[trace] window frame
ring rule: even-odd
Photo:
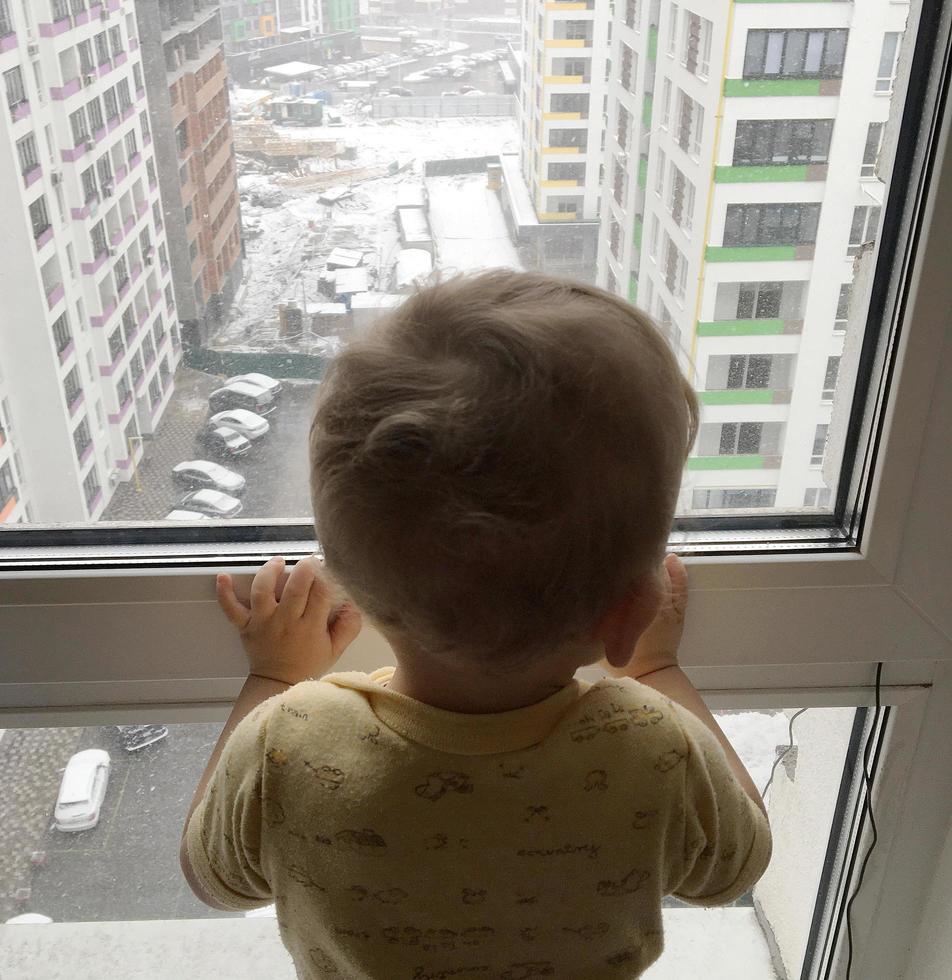
[[[899,215],[888,215],[880,234],[880,249],[923,215],[924,227],[874,284],[870,314],[917,324],[864,349],[860,380],[875,378],[849,440],[862,450],[841,481],[850,491],[839,497],[830,527],[796,527],[767,539],[753,523],[732,531],[675,528],[670,546],[687,556],[692,590],[681,661],[711,707],[873,703],[876,661],[884,662],[882,703],[899,706],[885,743],[874,792],[878,842],[852,913],[855,976],[929,975],[909,968],[940,947],[935,939],[952,886],[941,874],[952,788],[952,768],[934,764],[952,752],[952,619],[942,588],[952,574],[949,556],[935,545],[935,531],[947,518],[943,478],[952,468],[947,422],[952,406],[952,352],[946,338],[946,311],[952,307],[952,277],[947,276],[946,229],[952,225],[952,157],[948,139],[952,117],[940,112],[942,138],[916,140],[916,153],[934,179]],[[271,553],[301,558],[315,547],[295,521],[285,521],[264,529],[240,525],[226,529],[228,540],[189,543],[190,530],[164,544],[108,547],[81,532],[72,548],[50,545],[48,561],[38,566],[35,546],[3,551],[0,635],[14,638],[15,654],[0,661],[0,713],[6,726],[96,724],[134,717],[167,722],[223,721],[243,681],[247,662],[214,601],[214,572],[237,573],[245,589],[254,569]],[[335,669],[370,669],[394,660],[379,634],[367,628]],[[839,960],[845,961],[844,929],[840,929]]]

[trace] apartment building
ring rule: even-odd
[[[142,59],[153,131],[156,135],[156,162],[162,195],[167,207],[166,221],[178,315],[185,341],[204,344],[225,316],[243,275],[240,213],[228,92],[228,72],[223,45],[221,4],[215,0],[135,0],[141,32]]]
[[[342,31],[356,31],[359,25],[358,0],[278,0],[278,18],[280,31],[287,31],[296,28],[307,28],[313,34],[326,34]]]
[[[226,52],[230,54],[255,50],[279,43],[277,9],[279,0],[225,0],[220,4],[222,20],[225,29],[224,38]]]
[[[765,506],[786,509],[827,506],[832,496],[823,473],[824,453],[847,324],[856,256],[870,251],[876,235],[885,188],[876,171],[909,4],[878,0],[862,3],[732,3],[727,0],[693,0],[686,4],[625,0],[616,4],[612,21],[613,69],[608,91],[598,282],[650,312],[665,328],[703,402],[701,425],[678,507],[684,513]]]
[[[225,47],[228,54],[244,53],[291,42],[298,39],[357,30],[359,23],[359,0],[222,0],[222,21],[225,26]]]
[[[133,0],[32,0],[28,5],[0,0],[0,75],[7,108],[0,113],[0,215],[5,237],[4,260],[0,272],[4,302],[0,347],[0,522],[84,522],[99,519],[118,483],[131,478],[147,438],[163,414],[173,390],[173,375],[181,354],[165,229]]]

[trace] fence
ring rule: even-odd
[[[513,95],[463,95],[461,96],[432,96],[378,97],[372,98],[372,114],[374,118],[421,117],[516,116],[516,103]],[[445,79],[446,84],[451,85],[453,81]]]
[[[499,155],[486,156],[469,158],[459,158],[443,160],[429,160],[424,162],[424,172],[426,176],[447,176],[463,174],[484,173],[489,164],[499,164]]]
[[[281,379],[303,379],[320,380],[323,376],[329,359],[321,355],[311,355],[303,353],[276,351],[261,351],[215,350],[203,347],[184,345],[183,358],[187,366],[206,373],[230,376],[254,372],[262,373]]]

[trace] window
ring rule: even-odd
[[[100,495],[101,487],[96,463],[94,462],[89,472],[83,482],[83,487],[86,505],[91,511],[97,502],[97,499]]]
[[[131,159],[138,154],[137,138],[135,130],[130,130],[126,135],[124,139],[127,159]]]
[[[162,394],[158,374],[154,374],[148,385],[150,408],[155,409],[160,401]]]
[[[0,505],[5,506],[10,499],[16,496],[18,492],[14,476],[11,462],[8,460],[0,466]]]
[[[678,299],[683,299],[685,295],[687,275],[687,261],[673,241],[665,234],[664,271],[664,278],[665,284],[671,293]]]
[[[744,65],[744,78],[841,78],[848,34],[847,30],[749,30]]]
[[[661,105],[662,109],[660,126],[666,130],[670,124],[670,119],[672,96],[672,83],[670,79],[665,77],[662,84],[662,101]]]
[[[651,219],[649,243],[648,253],[651,258],[655,259],[657,255],[657,250],[659,234],[659,221],[656,214],[652,214]]]
[[[105,112],[107,120],[112,120],[119,116],[119,109],[115,89],[109,88],[103,94],[103,101],[105,108]]]
[[[17,151],[20,168],[22,174],[28,174],[39,165],[35,140],[32,134],[28,134],[17,142]]]
[[[106,32],[101,32],[95,36],[94,40],[96,51],[97,64],[102,65],[110,62],[109,50]]]
[[[733,509],[766,508],[773,507],[776,499],[776,488],[713,488],[711,489],[694,489],[693,494],[692,505],[694,509]]]
[[[126,404],[132,398],[132,393],[127,372],[123,374],[117,383],[116,390],[117,401],[120,407]]]
[[[831,498],[831,490],[825,487],[819,488],[808,488],[804,494],[804,507],[810,507],[825,508],[829,507]]]
[[[74,145],[78,145],[89,139],[89,133],[85,111],[82,107],[70,115],[69,119],[73,137]]]
[[[771,370],[774,355],[762,354],[740,354],[736,355],[713,355],[708,361],[707,390],[732,389],[765,389],[770,387]]]
[[[95,171],[94,167],[89,167],[82,172],[81,176],[81,180],[83,191],[83,198],[85,204],[99,197]]]
[[[110,334],[108,341],[110,360],[113,364],[122,354],[124,349],[121,331],[121,327],[117,326],[114,331]]]
[[[677,142],[682,149],[694,158],[699,156],[703,136],[704,116],[704,108],[684,92],[679,89]]]
[[[633,29],[637,29],[638,9],[638,4],[637,0],[625,0],[625,20],[626,26]]]
[[[797,204],[731,204],[727,206],[724,237],[724,246],[810,245],[815,242],[820,205],[812,203]]]
[[[849,237],[849,245],[846,253],[853,256],[865,245],[875,243],[881,211],[880,206],[872,206],[862,205],[854,208]]]
[[[8,106],[12,109],[16,108],[27,101],[21,70],[18,66],[5,72],[3,76],[4,80]]]
[[[34,238],[38,238],[51,227],[46,206],[45,197],[41,196],[35,201],[29,205],[29,210]]]
[[[63,384],[65,398],[67,406],[71,408],[82,395],[82,390],[77,369],[74,365],[65,378]]]
[[[733,166],[747,166],[823,164],[827,162],[833,126],[833,119],[804,119],[800,120],[738,120],[734,145]]]
[[[845,331],[847,326],[849,314],[851,293],[852,287],[851,283],[846,283],[841,285],[836,308],[834,326],[834,330],[838,332]]]
[[[815,436],[810,461],[811,465],[818,465],[822,464],[825,453],[829,430],[829,424],[819,424],[816,428]]]
[[[683,33],[681,53],[681,64],[691,73],[706,78],[709,74],[713,23],[685,9],[683,23]]]
[[[97,133],[105,127],[105,121],[103,115],[101,102],[98,97],[87,103],[87,112],[89,123],[93,133]]]
[[[585,163],[572,163],[558,162],[548,164],[548,179],[559,180],[583,180],[585,176]]]
[[[900,45],[901,34],[897,32],[888,32],[884,35],[875,87],[877,93],[891,94],[893,88]]]
[[[778,422],[749,422],[703,423],[698,438],[698,447],[711,444],[712,438],[716,440],[716,455],[777,455],[783,424]]]
[[[86,417],[84,417],[73,433],[74,443],[77,459],[81,461],[85,450],[92,445],[92,438]]]
[[[876,178],[876,170],[883,139],[884,123],[870,123],[865,144],[861,170],[861,178]]]
[[[549,131],[549,146],[554,147],[573,147],[585,152],[587,145],[587,130],[582,128],[574,129],[554,129]]]
[[[735,320],[776,319],[795,321],[802,319],[807,283],[799,281],[756,281],[752,282],[722,282],[718,284],[714,315],[715,321]]]
[[[117,57],[124,52],[122,37],[121,28],[117,25],[109,29],[110,50],[113,57]]]
[[[840,356],[832,356],[828,358],[825,372],[821,397],[825,401],[833,401],[838,375],[840,360]]]
[[[108,251],[108,244],[106,235],[104,222],[101,220],[95,224],[90,233],[93,255],[97,258]]]
[[[117,83],[115,87],[119,102],[120,108],[124,112],[132,107],[132,101],[129,89],[128,79],[122,78]]]
[[[679,9],[677,4],[672,3],[670,7],[667,51],[668,55],[673,57],[675,53],[677,45]]]
[[[55,343],[57,354],[62,354],[69,346],[72,342],[72,337],[69,326],[68,320],[68,316],[64,311],[53,324],[52,331]]]
[[[665,152],[659,148],[657,158],[657,164],[655,170],[655,182],[654,189],[657,196],[662,197],[664,190],[666,175],[666,168],[667,164]]]
[[[675,223],[685,231],[690,231],[693,225],[693,218],[696,194],[694,186],[672,162],[671,167],[671,179],[669,185],[669,194],[665,205]]]
[[[623,42],[621,44],[621,82],[623,87],[630,92],[634,92],[637,72],[637,57],[631,48]]]
[[[80,42],[77,46],[80,59],[80,67],[81,73],[85,76],[90,76],[95,70],[96,65],[94,59],[91,41],[87,39]]]
[[[579,113],[582,118],[587,118],[589,110],[589,95],[580,93],[552,93],[550,104],[552,112],[564,112]]]

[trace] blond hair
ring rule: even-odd
[[[338,356],[323,382],[310,434],[311,483],[316,529],[328,570],[384,632],[437,656],[466,656],[486,667],[513,668],[565,643],[584,639],[608,605],[660,564],[672,520],[684,462],[697,432],[698,402],[662,335],[645,314],[599,288],[531,273],[496,270],[477,275],[459,276],[419,290]]]

